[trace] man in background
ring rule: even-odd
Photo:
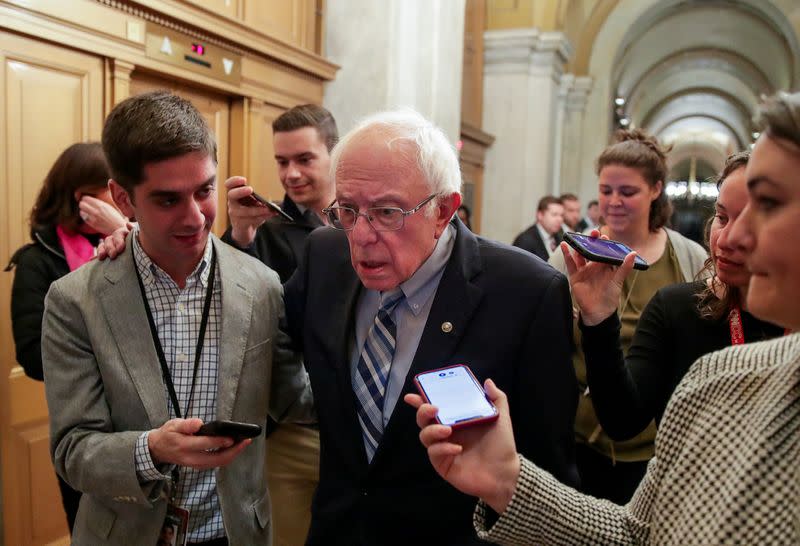
[[[601,218],[599,204],[597,200],[593,200],[588,203],[586,217],[582,218],[579,223],[576,231],[583,232],[592,229],[598,229],[600,226],[600,220]]]
[[[560,197],[563,207],[563,224],[562,229],[564,232],[571,231],[579,231],[578,226],[581,220],[581,207],[579,199],[575,194],[569,193],[563,193]]]
[[[274,153],[280,181],[286,191],[281,208],[293,219],[289,220],[265,207],[238,207],[238,200],[251,193],[243,177],[233,177],[227,181],[231,226],[223,237],[225,241],[251,254],[279,273],[282,282],[286,282],[295,270],[310,232],[323,225],[322,209],[333,201],[334,189],[330,174],[330,151],[339,139],[336,123],[330,112],[321,106],[307,104],[294,107],[280,115],[272,124]],[[319,479],[319,434],[317,426],[288,423],[279,425],[271,421],[268,425],[267,457],[269,462],[267,468],[270,490],[273,500],[273,526],[276,546],[298,546],[304,544],[309,529],[311,501]]]
[[[547,262],[550,256],[554,253],[562,239],[562,226],[564,222],[564,206],[559,198],[549,195],[540,199],[537,208],[536,223],[518,235],[512,245],[532,253]]]

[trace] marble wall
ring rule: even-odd
[[[410,105],[442,128],[454,144],[459,139],[460,131],[463,43],[464,35],[465,0],[432,1],[426,0],[384,0],[378,1],[338,0],[326,3],[325,22],[326,35],[324,55],[342,67],[335,80],[326,85],[324,104],[336,118],[342,133],[350,129],[360,118],[380,110]]]

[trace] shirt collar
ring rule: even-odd
[[[144,285],[148,286],[157,281],[164,281],[175,282],[164,270],[154,263],[144,250],[139,242],[139,229],[135,228],[131,235],[133,238],[132,244],[135,264],[141,276]],[[200,261],[187,279],[199,278],[200,282],[203,287],[207,286],[210,273],[209,265],[211,260],[213,246],[210,236],[207,241],[203,256]]]
[[[537,221],[536,226],[549,254],[552,254],[553,252],[550,247],[550,242],[554,239],[554,235],[549,234]]]
[[[427,259],[408,280],[399,285],[404,294],[409,308],[414,315],[418,315],[422,310],[424,305],[435,292],[444,269],[451,256],[455,241],[455,227],[449,223],[438,240],[432,253]]]

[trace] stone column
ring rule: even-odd
[[[463,43],[464,35],[465,0],[434,1],[426,0],[384,0],[378,1],[339,0],[325,3],[326,57],[342,67],[334,81],[327,84],[323,104],[334,114],[342,134],[350,129],[359,119],[376,111],[405,106],[414,108],[443,129],[453,144],[459,139],[460,131]]]
[[[497,138],[487,155],[484,182],[482,231],[488,237],[510,243],[517,234],[535,221],[535,213],[538,200],[552,191],[559,91],[564,64],[570,57],[572,49],[564,34],[559,32],[541,32],[536,29],[511,29],[485,32],[485,45],[483,129]]]
[[[571,75],[564,75],[570,77],[570,86],[566,93],[563,126],[563,136],[561,148],[560,171],[560,193],[569,192],[580,196],[584,208],[588,201],[597,197],[596,186],[590,194],[582,195],[581,166],[584,159],[582,155],[582,145],[584,126],[584,114],[588,98],[591,91],[593,80],[588,76],[575,77]],[[591,162],[595,158],[588,158]]]

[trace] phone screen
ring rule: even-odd
[[[622,261],[633,250],[625,244],[619,242],[592,237],[575,233],[569,234],[587,250],[593,253]],[[647,265],[647,262],[637,255],[635,261],[640,264]]]
[[[496,409],[488,400],[482,387],[474,378],[465,366],[455,366],[417,375],[417,380],[427,399],[439,409],[438,417],[441,423],[447,425],[454,425],[460,422],[489,417],[496,415]]]

